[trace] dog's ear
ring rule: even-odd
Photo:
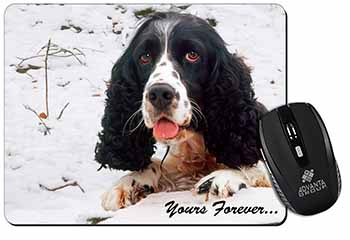
[[[102,121],[102,131],[98,134],[99,140],[96,146],[95,153],[95,160],[100,163],[104,167],[108,167],[113,169],[128,170],[139,170],[143,169],[149,165],[151,156],[154,152],[154,142],[151,131],[142,126],[136,127],[142,120],[142,115],[141,111],[137,112],[140,108],[142,99],[143,88],[136,76],[136,72],[133,68],[132,59],[128,50],[122,56],[117,62],[112,69],[112,76],[110,84],[106,92],[107,96],[104,114]]]
[[[204,134],[207,147],[210,153],[216,157],[218,162],[223,163],[231,167],[236,167],[242,165],[250,165],[255,163],[259,160],[258,143],[258,116],[257,103],[254,97],[254,92],[251,85],[252,80],[250,74],[250,70],[243,60],[235,54],[230,54],[224,46],[217,53],[216,59],[211,66],[212,70],[209,82],[205,88],[204,95],[204,114],[206,118],[208,127]]]

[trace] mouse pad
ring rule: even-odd
[[[96,224],[131,225],[280,225],[286,218],[286,210],[275,193],[258,150],[257,120],[263,112],[286,103],[286,13],[280,5],[273,4],[235,5],[164,4],[156,5],[80,4],[12,4],[5,11],[5,173],[5,217],[11,224],[20,225]]]

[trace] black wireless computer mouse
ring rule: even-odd
[[[294,103],[282,106],[269,112],[262,117],[259,122],[259,129],[260,139],[262,147],[261,152],[266,162],[276,190],[279,194],[282,201],[293,211],[299,214],[306,215],[312,215],[326,210],[332,206],[336,201],[339,195],[341,187],[341,182],[340,175],[326,128],[319,114],[311,104],[305,103]]]

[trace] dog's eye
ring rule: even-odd
[[[152,58],[150,53],[146,53],[142,55],[141,54],[140,61],[140,62],[142,65],[147,64],[151,62]]]
[[[192,63],[196,62],[199,58],[199,54],[198,53],[194,51],[189,51],[191,52],[186,53],[185,57],[188,62]]]

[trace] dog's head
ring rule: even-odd
[[[157,13],[143,23],[133,40],[133,44],[132,54],[139,76],[145,83],[143,91],[142,104],[141,108],[144,122],[147,128],[152,128],[154,137],[159,141],[169,143],[180,141],[181,131],[189,127],[197,128],[200,123],[204,121],[201,110],[203,103],[203,85],[210,80],[210,74],[215,65],[218,48],[225,48],[223,40],[207,22],[195,16],[186,14],[164,13]]]
[[[218,162],[225,163],[230,166],[255,163],[258,159],[257,142],[257,116],[256,103],[251,83],[250,70],[236,54],[230,54],[218,33],[204,20],[193,15],[167,12],[168,13],[156,13],[148,18],[141,24],[126,50],[113,67],[111,83],[107,91],[105,114],[102,120],[103,131],[99,135],[100,141],[96,148],[96,159],[103,164],[113,168],[133,170],[144,168],[150,162],[149,158],[153,153],[154,139],[169,145],[185,140],[189,129],[203,134],[207,150],[216,157]],[[146,128],[141,127],[143,121]]]

